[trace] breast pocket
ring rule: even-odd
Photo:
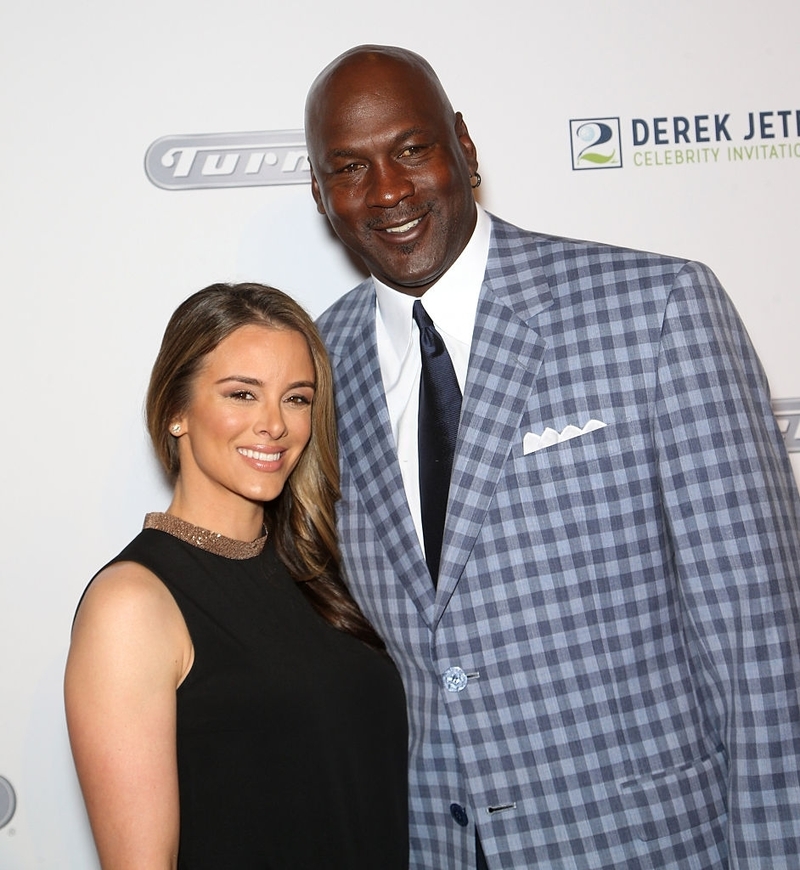
[[[564,520],[569,519],[568,513],[574,510],[578,516],[622,514],[625,518],[633,505],[642,504],[650,507],[655,486],[655,457],[650,434],[643,420],[612,422],[605,427],[524,455],[521,436],[519,454],[514,457],[510,466],[511,474],[506,478],[510,492],[508,498],[513,501],[516,491],[521,499],[532,494],[537,505],[548,504],[564,512]],[[526,508],[521,504],[522,516]]]

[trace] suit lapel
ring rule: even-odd
[[[553,304],[549,284],[528,250],[520,253],[519,248],[506,243],[506,234],[513,230],[495,221],[486,276],[479,300],[451,483],[441,565],[436,598],[435,622],[441,617],[464,569],[483,523],[502,471],[520,437],[520,424],[547,346],[534,327],[536,316]]]
[[[378,359],[375,330],[375,295],[370,282],[354,290],[345,315],[348,327],[330,330],[334,341],[329,348],[335,372],[342,466],[352,477],[353,485],[395,571],[426,622],[433,627],[441,617],[467,563],[506,462],[520,438],[520,424],[547,346],[535,329],[535,318],[553,304],[550,286],[530,246],[521,244],[522,232],[493,218],[492,242],[474,330],[452,478],[438,586],[434,591],[409,510],[391,429]]]
[[[335,370],[340,439],[340,454],[342,465],[352,477],[354,489],[361,501],[366,515],[372,523],[392,565],[426,621],[430,622],[434,601],[434,591],[410,513],[394,444],[378,359],[375,332],[375,296],[371,289],[359,311],[354,311],[351,322],[355,327],[346,339],[330,349]]]

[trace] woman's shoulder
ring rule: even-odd
[[[157,610],[170,604],[175,605],[171,595],[163,583],[155,573],[140,563],[126,560],[119,560],[107,565],[92,579],[85,592],[78,611],[79,615],[87,609],[100,609],[107,611],[132,614],[138,611],[145,611]]]
[[[154,543],[159,544],[158,537],[153,541],[151,532],[144,529],[91,578],[80,599],[76,611],[76,620],[88,611],[100,610],[109,615],[140,609],[176,606],[169,591],[160,577],[157,564],[153,564]]]
[[[117,670],[130,670],[153,676],[164,674],[174,687],[182,681],[191,666],[193,655],[192,644],[180,609],[169,591],[155,574],[143,565],[129,561],[117,561],[102,569],[91,581],[80,603],[73,627],[70,656],[77,662],[104,661]]]
[[[170,592],[157,575],[143,565],[136,562],[123,560],[114,562],[102,569],[90,582],[79,605],[73,628],[73,635],[88,635],[100,644],[109,643],[116,645],[123,642],[154,648],[183,642],[186,637],[186,627],[178,605]]]

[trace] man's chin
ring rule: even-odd
[[[419,297],[437,281],[446,270],[441,268],[406,268],[372,272],[378,280],[390,287],[405,294]]]

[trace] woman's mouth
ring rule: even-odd
[[[246,457],[257,461],[270,462],[278,461],[282,457],[282,452],[272,453],[268,453],[245,448],[237,448],[237,452]]]

